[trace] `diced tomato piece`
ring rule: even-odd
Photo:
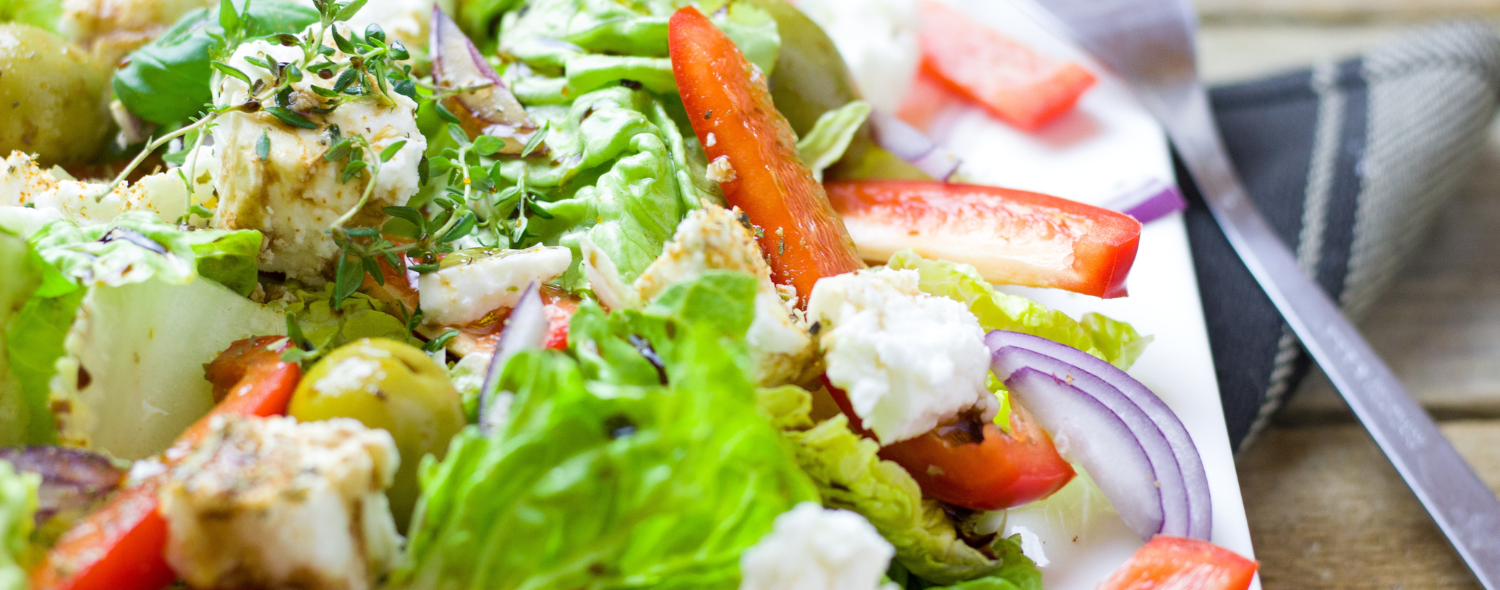
[[[1205,541],[1158,535],[1140,548],[1131,559],[1100,585],[1097,590],[1244,590],[1249,587],[1258,567],[1257,563],[1226,549]]]
[[[989,282],[1061,289],[1106,298],[1126,296],[1125,281],[1138,251],[1141,224],[1127,215],[1047,195],[993,187],[922,181],[862,180],[827,183],[828,198],[851,232],[862,256],[874,262],[883,262],[896,252],[910,248],[927,257],[973,264]]]
[[[924,67],[919,72],[909,92],[897,112],[897,117],[921,131],[928,132],[937,116],[952,106],[971,102],[968,98],[956,93]]]
[[[930,0],[921,2],[920,40],[925,68],[956,91],[987,107],[996,116],[1023,129],[1033,130],[1071,109],[1080,97],[1097,79],[1077,63],[1058,61],[1038,54],[1030,48],[983,25],[972,17]]]
[[[571,319],[578,307],[578,300],[562,292],[544,288],[541,293],[544,304],[543,308],[549,323],[548,336],[543,346],[550,349],[565,350],[568,346],[568,330]]]
[[[31,575],[31,586],[36,590],[158,590],[172,584],[177,577],[162,555],[167,541],[167,524],[158,512],[157,491],[162,479],[152,478],[117,493],[104,507],[90,514],[62,536]],[[265,336],[237,341],[205,367],[206,378],[213,384],[217,406],[191,426],[160,459],[169,467],[207,434],[212,416],[228,414],[266,416],[284,413],[301,375],[300,365],[281,361],[280,356],[291,345],[284,337]]]
[[[761,231],[759,242],[769,261],[774,282],[795,287],[804,304],[817,279],[864,268],[841,221],[828,204],[823,189],[798,155],[795,136],[785,118],[775,108],[763,74],[744,58],[736,45],[694,7],[687,6],[674,13],[669,26],[669,47],[675,78],[692,125],[711,162],[729,164],[729,178],[720,182],[729,204],[740,208]]]
[[[1058,452],[1050,438],[1021,407],[1013,405],[1009,432],[1003,431],[994,423],[979,425],[983,438],[976,440],[975,433],[953,426],[942,426],[922,436],[892,444],[881,449],[880,456],[901,465],[917,482],[924,494],[958,506],[975,510],[996,510],[1017,506],[1044,498],[1059,490],[1075,477],[1076,471]],[[872,435],[863,429],[845,393],[827,382],[823,382],[848,420],[852,430],[868,438]]]

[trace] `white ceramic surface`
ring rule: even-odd
[[[1049,17],[1028,0],[944,0],[1047,55],[1080,61],[1100,78],[1098,84],[1086,93],[1076,109],[1033,135],[1019,131],[973,107],[954,108],[940,115],[931,132],[936,139],[966,159],[962,173],[971,181],[1040,192],[1096,204],[1153,179],[1173,180],[1170,156],[1163,132],[1120,82],[1057,33]],[[1206,464],[1213,501],[1214,542],[1247,556],[1254,556],[1219,396],[1192,259],[1181,213],[1147,224],[1142,234],[1139,254],[1127,284],[1130,296],[1108,301],[1059,291],[1005,288],[1074,314],[1096,311],[1128,322],[1155,339],[1130,373],[1153,390],[1179,415],[1195,440]],[[1043,568],[1046,590],[1091,590],[1142,544],[1100,500],[1085,498],[1071,485],[1052,501],[1008,514],[1004,532],[1019,524],[1041,536],[1050,564]]]

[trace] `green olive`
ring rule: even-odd
[[[8,23],[0,25],[0,158],[15,150],[36,153],[44,164],[78,163],[92,159],[105,145],[111,126],[107,105],[108,70],[86,52],[53,33],[29,25]]]
[[[385,429],[393,435],[401,457],[401,463],[388,496],[399,528],[404,532],[419,494],[417,469],[423,455],[432,454],[441,460],[450,441],[466,424],[461,399],[444,369],[417,348],[391,339],[377,338],[359,340],[332,351],[309,370],[301,381],[291,400],[289,414],[301,422],[343,417],[357,419],[367,427]]]

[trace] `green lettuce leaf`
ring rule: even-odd
[[[934,584],[915,575],[898,562],[893,564],[889,575],[891,579],[906,590],[1043,590],[1041,572],[1034,563],[1022,553],[1019,534],[1011,537],[999,539],[992,547],[1003,565],[998,569],[984,577],[948,585]]]
[[[385,303],[366,294],[357,292],[345,297],[336,308],[332,304],[335,284],[327,283],[319,290],[309,290],[293,287],[282,298],[266,303],[266,309],[289,315],[296,321],[305,338],[316,350],[331,350],[363,338],[387,338],[419,345],[412,337],[405,318],[397,315],[401,310],[391,310]]]
[[[502,75],[539,124],[546,125],[551,158],[501,163],[501,189],[521,184],[541,195],[534,206],[543,212],[526,216],[524,231],[542,243],[567,246],[578,252],[585,237],[613,262],[623,282],[633,281],[658,254],[685,214],[705,201],[723,202],[720,188],[705,178],[706,159],[688,123],[672,74],[667,39],[669,17],[684,1],[534,0],[527,2],[472,2],[463,4],[464,25],[472,34],[498,23],[500,51],[520,61]],[[746,2],[720,1],[700,5],[767,76],[775,65],[781,42],[775,21],[766,12]],[[570,288],[584,286],[576,268],[562,281]]]
[[[57,32],[59,19],[64,12],[61,0],[0,0],[0,23],[7,22],[15,22],[35,26],[53,32]],[[0,588],[5,588],[1,583]]]
[[[165,125],[184,121],[200,112],[210,100],[212,75],[210,52],[218,42],[214,37],[224,35],[216,8],[196,10],[183,16],[160,36],[128,55],[124,66],[115,71],[112,84],[116,95],[126,108],[143,119]],[[310,6],[283,0],[257,0],[249,3],[248,25],[251,36],[298,32],[318,21],[318,12]]]
[[[454,439],[443,462],[428,460],[422,467],[423,495],[412,527],[407,564],[390,579],[392,588],[737,588],[740,554],[772,529],[773,518],[802,501],[817,500],[816,488],[799,469],[774,426],[754,410],[754,390],[742,366],[744,350],[711,325],[638,312],[618,312],[607,317],[596,304],[584,304],[572,320],[570,353],[530,350],[511,359],[501,376],[501,390],[515,392],[507,423],[489,438],[471,427]],[[661,373],[636,347],[648,343],[665,365]]]
[[[24,350],[31,345],[28,341],[12,339],[9,335],[10,327],[16,323],[26,304],[41,283],[42,275],[39,268],[33,264],[30,248],[20,237],[0,232],[0,270],[0,306],[0,447],[30,442],[30,426],[36,413],[33,406],[24,394],[20,381],[13,371],[10,350],[17,348]]]
[[[55,402],[59,441],[65,444],[89,445],[123,459],[140,459],[162,451],[187,427],[213,407],[212,388],[205,378],[203,367],[236,340],[259,335],[286,335],[285,314],[240,296],[213,281],[195,280],[180,285],[155,278],[121,286],[98,285],[88,288],[64,340],[64,355],[54,363],[57,374],[50,381],[50,399]]]
[[[799,465],[815,481],[827,507],[848,509],[863,514],[896,549],[896,559],[907,571],[932,582],[947,584],[996,575],[1026,558],[1009,552],[1002,538],[989,548],[995,558],[966,544],[936,501],[923,498],[918,484],[900,465],[878,458],[878,444],[851,431],[843,414],[815,424],[811,418],[811,394],[793,385],[757,391],[757,408],[774,422],[793,446]]]
[[[36,474],[18,473],[8,461],[0,461],[0,590],[26,590],[30,586],[25,566],[29,565],[30,536],[34,526],[34,515],[38,507],[38,490],[41,480]]]
[[[100,284],[114,286],[141,282],[153,278],[176,284],[186,283],[199,276],[211,279],[242,295],[248,295],[257,283],[257,262],[262,236],[255,230],[183,230],[159,220],[152,212],[129,211],[106,223],[81,226],[71,221],[59,219],[48,223],[30,237],[29,242],[41,257],[68,279],[87,285]]]
[[[840,160],[854,138],[856,133],[866,120],[872,109],[865,101],[853,101],[842,107],[823,113],[806,135],[799,139],[797,146],[802,160],[813,172],[818,179],[822,180],[823,171]]]
[[[1141,336],[1131,325],[1094,313],[1085,314],[1081,321],[1073,319],[1066,314],[1025,298],[996,291],[992,285],[983,280],[973,266],[923,258],[910,250],[896,253],[887,264],[890,269],[916,269],[920,274],[920,287],[925,293],[948,297],[967,304],[979,320],[984,330],[1009,330],[1040,336],[1087,352],[1122,369],[1128,369],[1145,349],[1153,337]]]

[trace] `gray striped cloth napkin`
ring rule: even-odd
[[[1500,38],[1480,22],[1454,22],[1414,30],[1355,58],[1284,75],[1212,89],[1211,99],[1230,153],[1260,210],[1293,251],[1303,268],[1357,321],[1393,280],[1422,241],[1436,213],[1453,194],[1477,156],[1500,97]],[[1186,216],[1231,442],[1237,450],[1259,433],[1311,366],[1302,347],[1226,241],[1193,187],[1184,187],[1191,204]]]

